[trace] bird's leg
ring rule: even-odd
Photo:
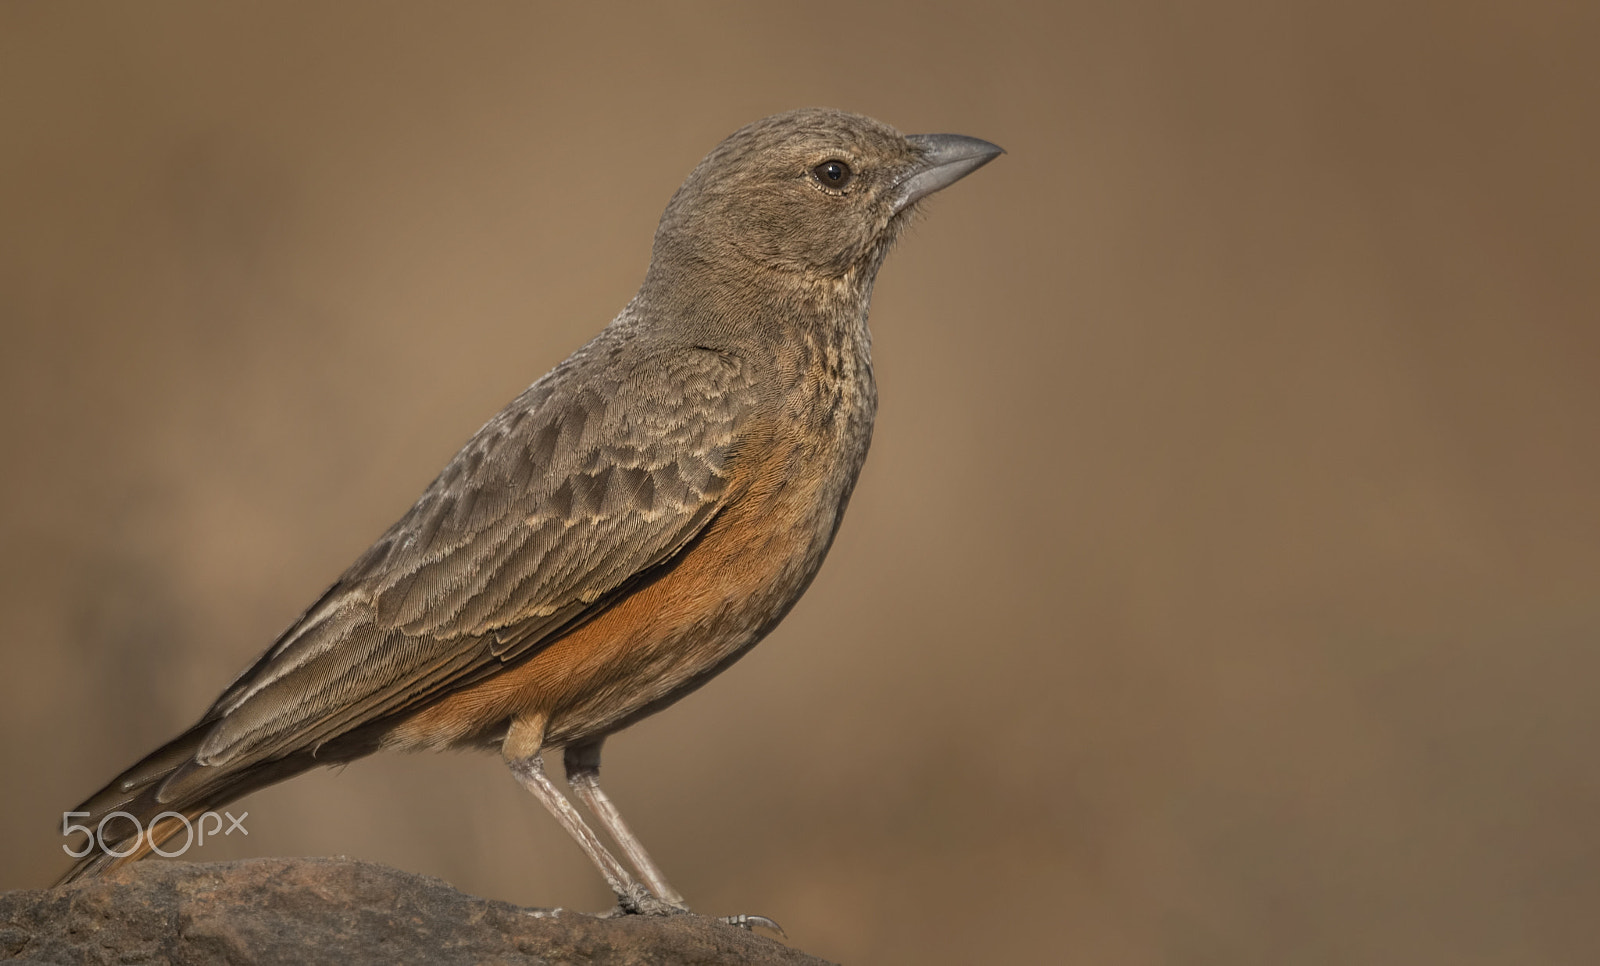
[[[627,912],[647,911],[651,898],[627,869],[608,851],[595,833],[589,828],[576,808],[561,793],[547,776],[539,747],[542,737],[542,722],[525,724],[521,718],[514,722],[502,747],[502,753],[516,779],[540,801],[590,858],[618,897],[620,906]]]
[[[618,844],[656,898],[685,909],[684,898],[666,882],[664,876],[622,818],[618,810],[598,785],[601,743],[597,740],[579,745],[568,746],[563,756],[568,784],[577,796]]]
[[[667,883],[664,876],[622,818],[619,811],[598,785],[602,739],[579,745],[568,746],[563,756],[568,783],[580,800],[596,817],[604,828],[620,846],[656,898],[682,911],[687,911],[683,897]],[[752,931],[756,925],[768,928],[787,938],[780,925],[768,917],[756,915],[723,916],[720,921]]]

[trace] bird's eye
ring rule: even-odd
[[[823,162],[814,168],[813,172],[824,186],[832,188],[843,188],[852,178],[851,168],[844,162],[836,159]]]

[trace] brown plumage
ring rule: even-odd
[[[692,691],[759,641],[802,595],[831,544],[868,448],[876,405],[866,313],[876,272],[916,202],[1001,153],[988,142],[948,135],[906,137],[871,119],[827,110],[803,110],[759,120],[730,136],[699,164],[669,202],[656,234],[650,269],[637,295],[597,337],[531,386],[476,434],[417,501],[187,732],[133,766],[82,805],[91,826],[113,811],[127,811],[146,823],[167,810],[192,816],[315,766],[347,761],[382,748],[499,747],[516,774],[576,837],[630,910],[682,907],[596,784],[603,738]],[[565,747],[569,781],[646,880],[636,882],[544,778],[540,752]],[[65,878],[97,873],[144,854],[182,824],[169,817],[122,859],[92,850]]]

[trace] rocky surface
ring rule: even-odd
[[[109,875],[51,890],[10,892],[0,895],[0,961],[46,963],[274,964],[329,963],[354,966],[418,963],[437,964],[819,964],[825,962],[746,930],[698,915],[602,918],[564,910],[529,909],[463,894],[441,880],[342,858],[256,859],[215,865],[141,861]]]

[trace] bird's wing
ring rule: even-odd
[[[755,393],[741,360],[703,348],[660,350],[626,364],[627,350],[604,334],[533,386],[479,431],[410,509],[260,660],[227,690],[206,717],[217,720],[194,759],[200,765],[244,765],[319,745],[360,725],[408,709],[491,673],[603,609],[630,581],[683,549],[729,499],[729,467]]]

